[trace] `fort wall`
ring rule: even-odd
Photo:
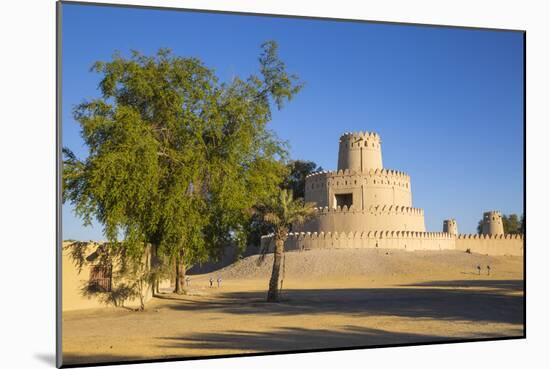
[[[349,210],[346,206],[333,209],[327,207],[321,208],[317,208],[316,216],[302,226],[294,230],[308,232],[365,232],[378,230],[397,231],[408,231],[425,232],[424,213],[422,209],[400,206],[388,205],[390,206],[372,206],[366,209],[356,209],[353,205]]]
[[[456,249],[462,251],[470,250],[470,252],[489,255],[493,255],[524,256],[524,235],[479,235],[465,234],[463,235],[459,235],[456,240]]]
[[[424,250],[455,250],[455,238],[447,233],[437,232],[382,231],[372,231],[370,232],[325,232],[303,232],[289,233],[288,237],[285,243],[285,250],[289,251],[294,250],[333,249],[360,248],[398,249],[407,251]],[[274,244],[271,236],[262,236],[262,247],[267,247],[270,252],[274,249]]]
[[[105,307],[111,306],[104,301],[105,294],[97,293],[92,295],[84,293],[86,285],[90,282],[93,267],[98,265],[94,259],[94,254],[99,244],[89,243],[88,242],[83,254],[85,260],[80,269],[71,255],[71,242],[64,241],[62,249],[62,311],[66,311]],[[138,297],[126,298],[123,306],[131,308],[137,308],[141,305]],[[145,302],[149,301],[153,295],[152,286],[148,284],[143,287],[142,292]],[[125,283],[126,281],[111,277],[110,284],[112,290],[116,290],[120,283]],[[112,276],[116,275],[120,270],[120,266],[116,262],[112,267]],[[170,287],[170,280],[165,280],[160,283],[161,288]],[[148,265],[151,254],[147,252],[144,258],[144,263]]]
[[[460,235],[456,236],[449,233],[441,232],[385,231],[370,231],[368,232],[299,232],[289,233],[285,245],[286,251],[324,249],[369,248],[392,249],[398,249],[406,251],[425,250],[454,250],[496,256],[524,256],[524,235]],[[262,248],[266,246],[268,251],[273,251],[274,245],[272,234],[261,237]]]
[[[337,195],[351,194],[353,198],[353,207],[361,209],[366,209],[372,206],[381,205],[394,205],[412,207],[412,198],[410,182],[410,176],[400,171],[384,169],[373,169],[361,172],[347,169],[335,171],[325,171],[312,174],[305,178],[305,201],[314,203],[319,207],[326,207],[334,208],[338,207]]]
[[[344,133],[340,138],[338,158],[338,170],[313,173],[305,177],[305,201],[315,203],[317,207],[317,214],[303,225],[292,227],[294,233],[290,233],[284,247],[288,250],[298,250],[324,248],[379,248],[413,250],[457,250],[492,255],[523,255],[523,236],[504,236],[502,217],[498,211],[484,212],[482,235],[459,235],[456,219],[446,219],[443,224],[443,232],[426,232],[423,209],[412,208],[412,196],[410,176],[402,172],[383,168],[380,136],[373,132]],[[263,236],[262,243],[263,247],[272,246],[271,236]]]

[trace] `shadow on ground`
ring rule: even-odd
[[[265,303],[266,291],[220,292],[205,298],[196,299],[192,297],[168,295],[162,297],[161,311],[179,312],[202,311],[213,313],[233,314],[252,319],[262,319],[272,316],[296,316],[299,323],[301,315],[310,317],[332,315],[366,318],[388,316],[403,317],[423,325],[423,320],[467,321],[472,325],[472,329],[464,339],[511,337],[522,337],[524,330],[523,323],[524,309],[522,280],[475,280],[435,281],[385,288],[301,289],[286,290],[283,294],[283,301],[279,303]],[[461,337],[440,332],[434,335],[392,331],[390,326],[383,330],[353,325],[341,326],[329,329],[305,328],[297,324],[290,326],[286,325],[265,331],[237,330],[223,330],[216,332],[196,332],[189,334],[168,334],[154,337],[150,343],[163,350],[174,349],[173,353],[181,352],[188,357],[202,355],[201,350],[209,351],[208,355],[221,355],[233,352],[245,353],[361,347],[436,342],[455,341]],[[163,358],[158,356],[144,358],[109,355],[70,354],[64,357],[66,363],[111,362]],[[503,329],[502,333],[483,331],[486,323],[501,323],[515,325]],[[181,314],[182,319],[189,315]]]
[[[163,348],[195,349],[234,350],[245,350],[249,352],[273,352],[282,351],[361,347],[379,345],[446,341],[452,337],[446,337],[405,333],[400,333],[354,326],[346,326],[340,331],[317,329],[309,329],[293,327],[286,327],[266,332],[230,331],[232,332],[200,334],[180,337],[158,337],[168,343]]]
[[[523,289],[523,281],[511,280],[460,280],[456,281],[435,281],[392,288],[296,289],[284,291],[282,303],[265,303],[265,291],[219,293],[214,297],[204,300],[181,299],[177,297],[161,297],[173,301],[166,307],[179,311],[202,310],[216,310],[220,312],[233,314],[284,315],[346,314],[356,316],[396,316],[409,318],[451,320],[463,320],[477,322],[484,322],[522,324],[524,311],[523,296],[519,294]]]

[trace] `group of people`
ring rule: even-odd
[[[481,265],[479,265],[477,266],[478,274],[479,276],[481,273]],[[490,275],[490,271],[491,269],[489,265],[486,266],[487,270],[487,275]]]
[[[218,274],[217,280],[216,278],[218,288],[221,287],[222,278]],[[186,282],[186,286],[189,287],[191,279],[188,275],[185,280]],[[210,288],[214,287],[213,286],[213,284],[214,280],[212,276],[209,278]]]

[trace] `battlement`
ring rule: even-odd
[[[425,250],[445,250],[454,249],[456,238],[448,233],[437,232],[393,231],[382,231],[340,232],[301,232],[289,233],[285,242],[285,250],[292,250],[366,248],[397,249],[406,251]],[[274,249],[273,235],[262,236],[262,246],[270,250]]]
[[[381,231],[355,232],[291,232],[287,234],[287,241],[308,239],[312,240],[319,239],[377,239],[400,238],[404,238],[408,239],[412,238],[421,239],[433,239],[454,240],[455,236],[442,232],[426,232],[404,231]],[[269,234],[267,235],[261,236],[262,240],[271,240],[274,234]]]
[[[405,179],[409,180],[410,176],[405,172],[391,169],[372,169],[363,171],[359,171],[352,169],[342,169],[334,171],[321,171],[312,173],[307,175],[306,178],[314,177],[323,178],[330,177],[334,177],[351,176],[356,175],[364,177],[384,176],[393,177],[401,179]]]
[[[486,240],[484,239],[493,240],[523,240],[525,235],[521,234],[459,234],[456,238],[463,240]]]
[[[502,217],[502,213],[500,211],[496,210],[490,210],[492,211],[488,211],[484,212],[484,216],[497,216]]]
[[[318,215],[337,213],[349,213],[353,214],[362,213],[368,213],[376,215],[384,214],[391,215],[414,215],[423,216],[424,214],[423,209],[404,206],[392,205],[381,205],[371,206],[364,210],[354,207],[353,205],[349,207],[345,205],[343,207],[339,206],[335,208],[326,207],[318,207],[314,208]]]
[[[374,132],[361,131],[359,132],[347,132],[341,135],[340,138],[340,142],[361,141],[367,141],[373,143],[381,143],[381,139],[379,135],[378,134]]]

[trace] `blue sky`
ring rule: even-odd
[[[116,49],[127,55],[132,48],[151,55],[160,47],[170,47],[176,55],[198,57],[215,70],[221,81],[236,75],[245,77],[258,71],[257,59],[262,41],[274,39],[280,44],[280,54],[290,72],[298,74],[306,85],[300,94],[281,111],[275,111],[270,127],[283,139],[289,141],[291,158],[313,160],[325,169],[337,169],[338,136],[345,131],[375,131],[381,135],[384,167],[405,171],[410,175],[414,207],[424,208],[427,231],[441,231],[443,219],[455,217],[461,233],[473,233],[483,211],[494,209],[507,213],[522,214],[523,208],[523,36],[520,32],[478,30],[353,22],[277,18],[63,4],[62,33],[62,136],[63,144],[83,158],[87,154],[71,109],[81,101],[99,96],[97,85],[101,76],[88,71],[95,60],[109,60]],[[83,227],[82,221],[74,216],[70,204],[63,205],[63,239],[103,239],[101,226]]]

